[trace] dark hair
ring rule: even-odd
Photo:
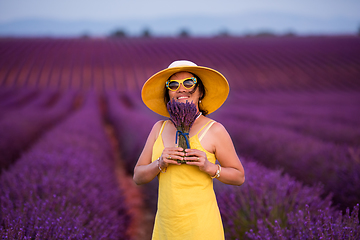
[[[206,93],[206,91],[205,87],[202,82],[200,78],[196,75],[190,72],[197,80],[197,82],[194,88],[191,92],[192,93],[194,93],[198,87],[200,92],[200,96],[199,100],[201,100],[205,97]],[[165,85],[164,88],[164,100],[166,105],[170,100],[169,94],[168,91],[169,91]],[[202,109],[200,104],[198,106],[199,108],[199,110],[205,117],[208,113],[208,111],[204,109]],[[171,77],[171,76],[167,79],[169,80]]]

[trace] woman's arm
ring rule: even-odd
[[[151,162],[152,158],[152,152],[153,146],[160,131],[163,121],[158,121],[153,127],[149,135],[143,150],[134,169],[134,174],[133,179],[135,183],[139,185],[147,183],[153,180],[160,172],[160,167],[164,171],[169,164],[181,165],[176,160],[182,160],[184,155],[182,148],[176,147],[170,147],[164,148],[161,156],[158,161]],[[167,159],[170,155],[173,159]]]
[[[134,169],[134,173],[133,178],[134,182],[139,185],[147,183],[154,179],[159,173],[160,172],[157,161],[151,162],[152,156],[152,149],[162,125],[163,121],[157,121],[159,122],[155,123],[148,137],[142,152]]]
[[[215,154],[222,168],[221,171],[220,177],[217,179],[224,183],[228,184],[237,185],[242,185],[245,180],[245,172],[243,167],[234,147],[232,140],[229,134],[223,125],[217,122],[214,127],[213,132],[216,136],[215,141]],[[213,169],[213,174],[218,168]]]
[[[236,152],[231,138],[227,131],[222,124],[216,122],[209,130],[207,133],[206,138],[210,138],[214,151],[215,155],[221,166],[221,170],[220,175],[217,179],[222,182],[227,184],[236,185],[240,185],[244,183],[245,179],[245,174],[244,169]],[[195,155],[200,158],[198,160],[193,157],[189,157],[185,159],[191,160],[195,160],[195,162],[186,163],[190,165],[195,165],[199,166],[200,170],[205,172],[209,174],[209,176],[214,176],[218,170],[218,166],[208,161],[205,153],[195,149],[187,149],[188,156]]]

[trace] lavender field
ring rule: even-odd
[[[228,129],[246,171],[246,182],[239,187],[225,185],[216,180],[214,186],[222,216],[227,239],[360,239],[359,211],[360,195],[360,38],[348,36],[332,37],[198,38],[46,39],[0,39],[0,238],[6,239],[150,239],[157,198],[157,180],[145,186],[136,186],[131,180],[134,166],[153,124],[161,117],[147,109],[140,99],[141,86],[152,74],[166,67],[174,60],[187,59],[204,66],[215,68],[225,75],[230,85],[230,95],[223,107],[210,115]]]

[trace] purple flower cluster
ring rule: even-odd
[[[5,113],[12,110],[21,108],[22,107],[27,105],[27,101],[31,100],[32,98],[36,97],[37,92],[35,88],[30,89],[25,87],[20,87],[22,88],[4,88],[0,97],[0,113],[4,113]],[[0,115],[0,117],[5,115],[1,114]]]
[[[191,127],[196,119],[200,114],[197,109],[195,104],[193,102],[189,103],[187,100],[186,103],[177,102],[174,98],[167,103],[167,109],[170,115],[170,119],[173,123],[177,129],[175,143],[178,143],[178,146],[184,149],[191,148],[189,141],[189,134]],[[186,163],[186,160],[178,160],[177,163]]]
[[[227,239],[343,239],[358,239],[360,234],[359,215],[359,205],[356,206],[350,215],[348,208],[345,215],[331,207],[330,196],[322,200],[323,190],[321,186],[308,187],[297,181],[287,175],[282,175],[281,170],[270,170],[258,164],[253,161],[243,160],[247,175],[247,179],[244,185],[240,187],[229,186],[216,182],[215,186],[219,206],[222,216]]]
[[[353,102],[360,98],[354,94],[345,94],[337,104],[340,110],[338,115],[330,109],[336,101],[326,94],[308,93],[303,96],[299,94],[249,93],[235,99],[230,99],[230,104],[223,107],[215,117],[227,127],[231,135],[237,150],[241,155],[253,158],[270,168],[282,168],[287,173],[304,183],[312,185],[321,182],[324,186],[325,192],[334,194],[333,202],[344,210],[348,207],[352,207],[360,202],[360,192],[358,187],[360,183],[360,165],[358,161],[360,154],[360,149],[357,144],[359,141],[357,135],[358,126],[350,124],[346,119],[357,114]],[[342,131],[344,142],[340,142],[340,138],[333,139],[329,137],[339,123],[350,131]],[[321,128],[325,132],[319,137]],[[342,96],[340,92],[334,96]],[[312,121],[314,127],[309,127]],[[309,108],[313,111],[305,111]],[[355,145],[349,145],[352,141]],[[358,121],[352,118],[353,122]],[[295,105],[299,109],[294,109]]]
[[[0,170],[9,166],[38,138],[47,130],[65,117],[72,109],[75,95],[74,92],[69,92],[61,94],[58,98],[57,102],[51,106],[47,106],[52,100],[54,98],[55,92],[51,91],[45,91],[40,93],[38,97],[28,103],[20,108],[11,108],[5,112],[0,121]],[[12,97],[14,95],[10,95],[8,98]]]
[[[343,216],[341,211],[334,214],[330,213],[328,208],[324,209],[319,209],[317,213],[313,213],[309,210],[309,206],[306,205],[304,210],[300,210],[296,212],[292,212],[287,214],[288,219],[286,228],[282,227],[278,221],[271,222],[267,219],[263,220],[258,220],[257,224],[258,232],[256,233],[252,230],[245,234],[247,238],[257,240],[292,239],[325,239],[344,240],[349,239],[353,240],[360,239],[359,210],[359,204],[357,204],[351,213],[348,208]]]
[[[235,93],[229,99],[227,103],[227,109],[235,108],[237,112],[233,112],[234,117],[260,124],[265,124],[285,128],[304,135],[314,137],[325,142],[329,142],[337,144],[348,144],[357,147],[360,143],[360,110],[359,106],[360,102],[360,98],[358,92],[336,91],[329,92],[320,92],[312,93],[306,92],[289,94],[285,92],[269,93]]]
[[[187,101],[184,103],[179,102],[174,99],[171,99],[167,104],[167,109],[170,115],[170,119],[178,130],[182,130],[184,132],[189,132],[194,122],[199,115],[199,113],[194,103],[192,101],[191,103]]]
[[[63,88],[88,88],[126,90],[140,90],[145,79],[161,69],[172,60],[179,58],[189,59],[204,66],[214,67],[226,76],[230,80],[231,91],[287,91],[337,89],[360,89],[359,75],[360,41],[356,36],[339,36],[325,37],[310,37],[241,38],[237,37],[219,38],[195,38],[177,39],[165,38],[143,39],[139,38],[107,39],[2,39],[0,46],[1,57],[0,62],[0,86],[27,86]]]
[[[108,138],[105,133],[97,100],[93,94],[88,94],[82,107],[52,129],[48,131],[27,151],[21,157],[17,162],[0,176],[0,202],[2,210],[0,214],[0,239],[127,239],[126,233],[129,217],[125,209],[124,200],[114,169],[115,164],[111,146]]]
[[[118,232],[127,227],[117,218],[123,219],[122,200],[113,176],[112,153],[105,138],[94,103],[87,103],[82,109],[57,126],[45,124],[52,108],[56,112],[60,103],[47,102],[51,94],[49,89],[79,89],[92,88],[105,91],[107,120],[114,128],[127,172],[131,174],[153,124],[158,118],[145,111],[138,95],[145,79],[174,59],[182,56],[204,66],[214,67],[226,76],[231,87],[231,94],[225,105],[211,116],[226,126],[240,155],[248,156],[271,169],[266,169],[255,163],[245,162],[246,182],[240,187],[220,185],[217,189],[225,226],[230,238],[277,239],[358,239],[357,207],[343,215],[334,212],[335,207],[351,208],[360,202],[360,147],[359,75],[360,49],[359,38],[342,36],[338,37],[247,38],[177,39],[73,39],[3,39],[0,44],[0,127],[0,140],[4,139],[0,153],[19,160],[0,176],[0,238],[26,239],[79,238],[95,239],[122,238]],[[156,198],[156,180],[143,188],[147,204]],[[278,168],[307,185],[302,185],[286,175],[282,177]],[[330,200],[325,197],[333,191],[334,208],[328,206]],[[108,95],[109,88],[121,91],[120,95]],[[37,112],[41,112],[42,120],[35,120]],[[33,131],[44,125],[44,131]],[[324,185],[323,189],[317,185],[318,181]],[[65,98],[61,92],[60,101]]]
[[[281,226],[286,228],[289,220],[287,214],[296,212],[303,209],[307,206],[308,211],[316,215],[319,209],[328,209],[329,214],[334,213],[331,207],[330,195],[323,199],[322,196],[325,193],[320,185],[311,187],[305,186],[288,175],[283,175],[281,170],[271,170],[253,161],[246,160],[242,159],[243,164],[246,171],[246,181],[241,187],[225,185],[217,181],[214,184],[217,195],[218,204],[221,212],[227,239],[243,239],[244,234],[252,229],[257,230],[258,221],[266,219],[271,222],[277,221]]]

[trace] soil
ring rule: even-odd
[[[127,236],[128,236],[130,240],[150,240],[151,238],[153,227],[155,217],[153,213],[145,207],[143,194],[142,190],[143,186],[139,186],[135,184],[131,175],[127,174],[124,168],[117,139],[115,136],[113,127],[109,124],[105,124],[105,128],[111,142],[113,148],[114,156],[116,164],[116,175],[118,179],[120,189],[124,193],[126,208],[131,218],[127,232]]]

